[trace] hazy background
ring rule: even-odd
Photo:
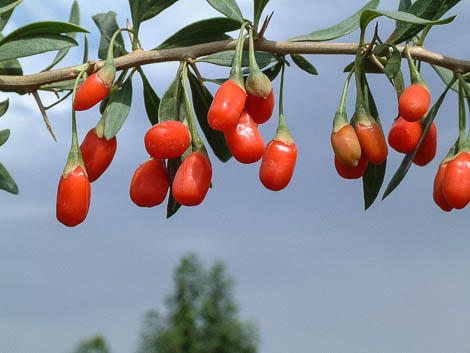
[[[59,140],[53,143],[32,97],[10,94],[12,107],[0,121],[0,129],[11,128],[11,138],[0,150],[0,159],[18,182],[20,195],[0,194],[0,353],[61,353],[69,351],[79,339],[98,333],[104,334],[115,353],[134,352],[143,313],[150,308],[162,308],[164,296],[172,289],[171,272],[181,256],[192,250],[208,264],[221,258],[237,281],[236,294],[244,318],[258,321],[262,338],[261,353],[309,352],[393,353],[469,352],[468,328],[470,324],[470,242],[468,209],[445,214],[432,201],[432,184],[438,165],[457,135],[457,94],[450,93],[436,120],[439,133],[438,157],[425,168],[413,167],[404,182],[391,196],[364,213],[361,181],[343,181],[335,172],[329,139],[332,121],[345,77],[341,69],[354,59],[350,56],[308,56],[321,74],[315,78],[290,66],[286,75],[285,114],[300,152],[293,180],[283,192],[272,192],[263,188],[258,178],[258,165],[244,166],[232,160],[223,165],[212,156],[214,186],[201,206],[183,209],[170,220],[165,220],[165,206],[148,209],[137,208],[128,197],[130,180],[137,166],[147,158],[142,138],[150,125],[144,112],[140,80],[134,79],[134,99],[130,115],[118,136],[118,149],[111,167],[92,187],[92,202],[87,220],[72,230],[55,221],[56,189],[70,146],[70,100],[50,111],[49,116]],[[283,40],[329,26],[349,16],[366,2],[345,0],[311,1],[271,0],[266,11],[276,10],[266,35],[268,39]],[[141,42],[145,48],[153,48],[186,24],[218,15],[204,0],[181,0],[156,18],[142,25]],[[426,43],[426,48],[468,60],[470,5],[464,0],[449,13],[459,15],[452,25],[433,29]],[[31,21],[67,20],[72,0],[26,0],[17,8],[4,34]],[[90,16],[112,9],[117,12],[121,27],[130,16],[127,1],[81,0],[82,26],[90,30],[90,56],[95,59],[100,35]],[[395,92],[383,76],[370,78],[385,130],[389,130],[396,113]],[[164,63],[144,67],[160,97],[172,80],[178,64]],[[78,115],[80,139],[100,119],[98,107]],[[55,54],[22,60],[25,73],[36,73],[49,64]],[[434,101],[444,88],[442,83],[426,65],[424,71]],[[403,157],[391,150],[386,179],[387,183]],[[200,69],[206,77],[224,77],[229,71],[201,65]],[[267,143],[275,133],[276,116],[261,129]],[[80,62],[83,50],[74,48],[62,67]],[[392,20],[380,18],[380,33],[386,38],[394,24]],[[245,17],[252,17],[252,0],[238,1]],[[380,9],[395,10],[399,1],[383,0]],[[339,41],[358,41],[358,31]],[[47,104],[53,102],[54,96],[40,93]],[[354,95],[350,95],[349,108],[352,115]],[[275,81],[277,98],[279,80]]]

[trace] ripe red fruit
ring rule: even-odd
[[[292,178],[296,163],[297,155],[297,148],[294,142],[290,143],[286,143],[276,139],[272,139],[267,146],[264,152],[259,174],[260,179],[264,186],[269,189],[275,191],[281,190],[287,186]]]
[[[445,199],[450,207],[457,209],[462,209],[469,203],[470,199],[470,154],[467,152],[461,152],[452,160],[448,162],[445,172],[443,187],[443,192]]]
[[[247,92],[247,96],[245,106],[245,110],[250,114],[254,121],[258,124],[262,124],[269,120],[272,114],[274,107],[274,95],[272,89],[271,92],[267,98],[258,97]]]
[[[368,166],[368,161],[367,157],[364,152],[361,157],[356,166],[351,166],[344,164],[335,156],[335,167],[338,174],[342,177],[346,179],[356,179],[361,178],[364,174]]]
[[[152,207],[160,204],[165,200],[169,187],[169,178],[167,169],[162,159],[149,159],[137,168],[131,181],[130,188],[130,196],[132,200],[137,206],[144,207]]]
[[[73,106],[76,111],[80,111],[89,109],[102,100],[107,96],[110,90],[110,86],[107,86],[98,74],[98,71],[88,77],[84,83],[77,90]]]
[[[422,127],[420,121],[413,122],[409,122],[401,117],[399,117],[393,124],[389,132],[388,138],[388,142],[390,146],[398,152],[406,154],[412,152],[416,147],[418,143],[421,136],[422,131]]]
[[[434,181],[433,198],[436,204],[443,210],[447,212],[451,211],[452,207],[448,203],[445,198],[444,193],[444,181],[446,170],[448,163],[444,163],[440,165]]]
[[[228,80],[222,84],[217,91],[208,113],[208,124],[215,130],[223,131],[231,128],[235,128],[238,122],[241,113],[245,105],[247,93],[233,80]]]
[[[350,124],[345,124],[339,131],[335,132],[333,131],[331,135],[331,142],[336,158],[344,165],[352,167],[357,166],[357,165],[363,154],[361,148],[360,142],[354,129]]]
[[[387,157],[388,153],[388,149],[382,129],[375,121],[370,125],[365,125],[359,122],[356,122],[355,129],[361,145],[362,153],[365,153],[369,161],[374,164],[379,165],[383,163]]]
[[[265,145],[262,137],[258,130],[257,125],[247,111],[242,111],[239,122],[235,128],[224,131],[224,135],[228,146],[232,154],[238,162],[245,163],[245,164],[257,162],[263,155]]]
[[[408,87],[401,95],[399,99],[399,112],[402,117],[406,120],[411,122],[416,121],[420,119],[425,115],[429,108],[431,100],[429,90],[424,86],[420,84],[413,84]]]
[[[436,154],[437,146],[437,128],[433,122],[429,130],[415,156],[413,160],[414,163],[420,166],[424,166],[433,160]]]
[[[186,151],[189,146],[191,138],[188,128],[182,123],[178,121],[163,121],[149,128],[146,134],[144,140],[147,151],[153,158],[170,159],[175,158],[182,155]]]
[[[114,137],[109,141],[104,138],[104,136],[100,137],[96,134],[96,128],[92,128],[87,134],[80,147],[83,159],[88,176],[89,181],[92,182],[99,178],[108,167],[112,161],[116,151],[117,145],[116,137]]]
[[[58,187],[56,207],[56,216],[58,221],[69,227],[76,226],[84,221],[88,213],[91,197],[91,189],[89,180],[85,172],[81,166],[78,166],[66,175],[61,176]]]
[[[179,203],[186,206],[192,206],[199,205],[204,199],[209,189],[212,176],[212,168],[210,163],[206,156],[199,152],[193,152],[182,162],[175,175],[172,186],[172,194],[175,200]]]

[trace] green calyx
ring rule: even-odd
[[[102,138],[104,137],[105,123],[105,115],[103,115],[97,124],[94,129],[95,133],[98,136],[96,137]]]
[[[244,34],[245,28],[248,24],[248,22],[244,22],[241,27],[233,61],[229,79],[237,83],[240,87],[245,93],[245,88],[243,76],[243,72],[241,67],[243,51],[244,42],[245,38]]]
[[[285,70],[286,60],[282,66],[281,77],[280,88],[279,99],[279,118],[277,130],[274,140],[280,141],[286,144],[293,144],[294,142],[292,135],[289,129],[284,116],[283,107],[283,98],[284,82]]]
[[[67,161],[66,165],[63,172],[63,177],[65,178],[79,166],[81,166],[87,176],[85,164],[84,164],[80,147],[78,141],[77,129],[76,122],[76,114],[74,109],[72,107],[72,142]],[[73,100],[75,100],[76,90],[77,92],[78,83],[85,72],[83,70],[77,77],[75,81],[73,92]]]
[[[248,92],[253,96],[265,98],[268,97],[272,90],[272,84],[270,80],[260,69],[256,61],[254,46],[253,30],[250,26],[249,33],[249,67],[250,73],[246,80],[245,87]]]
[[[340,103],[336,111],[335,116],[333,122],[333,133],[336,133],[340,131],[344,126],[349,124],[347,116],[346,107],[346,102],[348,89],[350,81],[351,78],[354,71],[355,70],[351,70],[345,82],[341,98]]]
[[[427,89],[428,91],[429,89],[427,85],[416,67],[411,56],[408,43],[406,43],[405,48],[404,50],[406,55],[409,67],[410,75],[410,79],[412,84],[417,84],[421,85]]]

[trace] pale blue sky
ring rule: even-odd
[[[292,183],[283,191],[275,193],[264,189],[258,179],[258,165],[244,166],[233,160],[223,165],[213,157],[214,187],[200,207],[183,209],[170,220],[165,220],[165,206],[142,210],[132,205],[127,191],[134,169],[147,158],[142,139],[149,126],[143,107],[140,82],[134,82],[134,103],[128,120],[118,136],[118,148],[114,162],[100,180],[92,184],[92,203],[87,220],[75,229],[66,228],[55,220],[56,187],[66,159],[70,136],[70,106],[66,103],[49,113],[60,142],[53,143],[31,96],[10,95],[12,108],[0,121],[0,129],[11,128],[11,139],[0,149],[0,157],[20,186],[20,196],[0,193],[2,208],[0,215],[0,353],[65,353],[80,339],[99,333],[106,335],[114,353],[135,352],[142,315],[150,308],[163,309],[163,297],[172,289],[171,274],[180,257],[192,250],[207,264],[219,259],[227,262],[229,272],[237,279],[236,294],[244,318],[259,322],[262,353],[311,352],[385,353],[408,352],[416,353],[469,352],[468,328],[470,324],[470,272],[468,210],[445,214],[432,202],[432,185],[437,166],[457,134],[457,98],[451,92],[436,120],[439,129],[438,158],[425,168],[413,167],[403,184],[385,202],[377,202],[367,213],[363,209],[361,181],[344,181],[336,175],[329,138],[332,120],[345,78],[342,69],[353,57],[329,56],[309,56],[319,71],[319,77],[308,76],[291,66],[286,73],[285,114],[300,152]],[[266,37],[282,40],[319,29],[342,20],[366,1],[306,1],[271,0],[266,10],[276,10]],[[141,42],[150,49],[185,25],[218,14],[203,0],[181,0],[154,20],[143,25]],[[459,15],[453,24],[432,30],[426,47],[455,57],[468,58],[470,6],[464,0],[449,13]],[[5,33],[31,21],[66,20],[72,0],[26,0],[18,8]],[[126,0],[104,1],[81,0],[82,26],[90,30],[91,58],[95,57],[99,36],[91,15],[111,9],[117,12],[121,26],[129,15]],[[383,76],[370,78],[386,132],[396,115],[396,95]],[[145,70],[160,96],[172,80],[177,64],[146,65]],[[80,138],[99,120],[98,108],[78,115]],[[27,74],[39,71],[52,60],[53,54],[22,61]],[[434,73],[425,66],[424,74],[435,100],[444,87]],[[386,182],[401,161],[401,155],[391,151]],[[201,65],[201,72],[210,77],[227,75],[227,70]],[[266,142],[274,135],[276,118],[261,129]],[[63,65],[72,65],[81,60],[81,49],[73,49]],[[238,1],[246,18],[250,16],[252,0]],[[379,27],[385,38],[394,24],[384,18]],[[383,0],[382,9],[395,9],[397,1]],[[357,31],[339,41],[358,41]],[[50,103],[54,97],[43,96]]]

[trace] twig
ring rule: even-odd
[[[37,91],[33,91],[35,92],[32,92],[37,104],[40,110],[47,128],[55,141],[57,142],[57,140],[52,128],[52,127],[46,113],[46,111],[44,107]]]
[[[180,48],[147,51],[137,50],[115,59],[116,69],[121,70],[154,63],[185,60],[190,57],[195,59],[204,56],[227,50],[234,50],[237,41],[231,40],[220,41]],[[5,75],[0,75],[0,91],[6,91],[22,93],[32,93],[44,85],[74,79],[84,68],[90,74],[97,71],[104,65],[104,61],[96,63],[89,63],[67,68],[53,70],[25,76]],[[256,50],[284,55],[289,54],[313,54],[336,55],[355,55],[358,48],[358,43],[335,43],[313,42],[278,42],[266,40],[257,40],[254,45]],[[414,59],[429,63],[462,73],[470,72],[470,61],[460,60],[427,50],[422,47],[414,47],[409,50]],[[403,46],[397,47],[404,57]]]

